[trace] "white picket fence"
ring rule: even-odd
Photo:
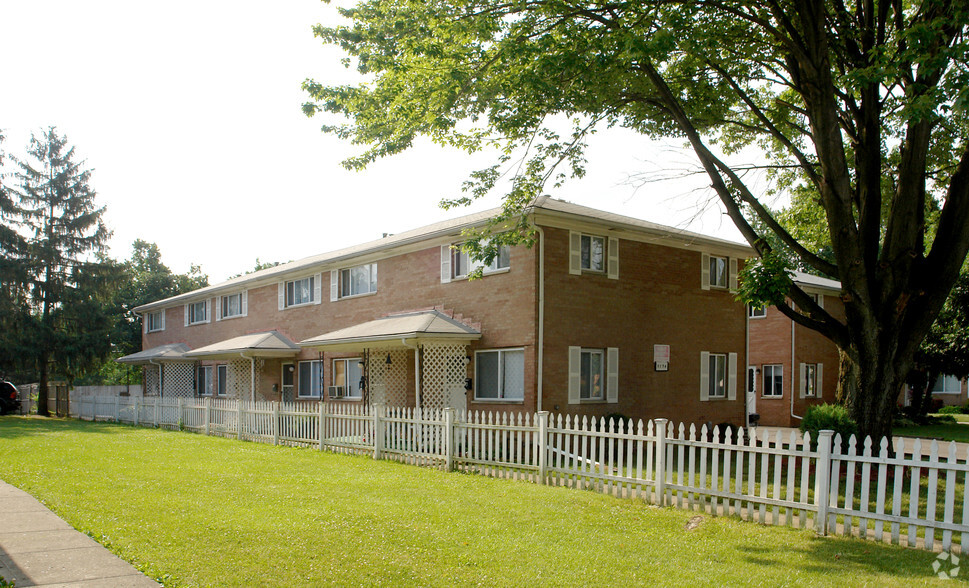
[[[331,403],[277,403],[211,399],[72,397],[69,410],[72,417],[187,430],[257,442],[304,446],[440,468],[584,489],[717,515],[734,515],[757,523],[815,529],[818,534],[840,534],[920,548],[960,553],[969,541],[969,455],[958,455],[956,443],[948,444],[947,458],[941,459],[939,442],[896,439],[893,448],[885,438],[875,448],[869,438],[861,444],[852,436],[847,443],[823,430],[814,449],[809,435],[725,430],[678,426],[663,419],[626,423],[539,413],[535,414],[479,413]]]

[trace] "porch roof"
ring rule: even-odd
[[[174,361],[185,360],[185,354],[192,349],[185,343],[172,343],[151,348],[121,357],[116,360],[121,363],[136,365],[160,361]]]
[[[185,354],[186,358],[220,359],[238,357],[243,354],[247,357],[293,357],[299,353],[300,349],[295,343],[285,336],[274,330],[266,332],[254,333],[240,336],[201,347]]]
[[[478,340],[482,336],[479,331],[436,310],[428,310],[387,316],[321,335],[300,342],[299,346],[336,351],[341,350],[356,350],[368,347],[405,347],[420,343],[445,340],[450,342]]]

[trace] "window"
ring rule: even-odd
[[[500,246],[497,254],[490,264],[486,266],[479,260],[470,257],[468,253],[460,249],[460,245],[456,245],[451,248],[452,278],[463,278],[481,267],[483,273],[487,273],[509,268],[510,266],[510,259],[509,248],[504,245]]]
[[[816,381],[817,368],[816,364],[803,364],[802,375],[801,375],[804,397],[815,397],[817,394],[817,379]]]
[[[728,284],[728,261],[727,257],[710,256],[709,261],[709,265],[710,287],[727,288]]]
[[[311,303],[314,301],[315,275],[302,279],[286,282],[286,306],[288,307]]]
[[[761,318],[766,317],[767,311],[767,306],[765,305],[758,306],[748,305],[748,317],[753,318]]]
[[[478,351],[475,355],[475,400],[495,400],[522,401],[524,397],[524,352],[521,348],[512,350],[500,350]]]
[[[587,235],[581,235],[580,258],[580,269],[601,272],[605,271],[605,241],[603,237]]]
[[[217,366],[217,392],[218,396],[225,396],[227,392],[227,365],[223,364]]]
[[[938,378],[935,383],[932,390],[933,394],[961,394],[961,382],[956,376],[944,375]]]
[[[723,354],[710,353],[708,359],[708,398],[726,398],[727,394],[727,356]]]
[[[221,317],[222,319],[240,316],[244,315],[243,292],[237,293],[221,297],[220,308],[221,306]]]
[[[299,362],[298,396],[302,398],[320,398],[322,386],[321,377],[321,362],[317,360]]]
[[[619,349],[614,347],[603,349],[588,349],[570,345],[568,349],[569,356],[568,365],[568,398],[569,404],[577,404],[585,402],[600,402],[617,403],[619,392]]]
[[[346,297],[377,292],[377,264],[373,263],[340,270],[340,297]]]
[[[362,398],[362,391],[364,386],[363,375],[363,371],[361,366],[362,358],[349,358],[345,359],[333,359],[332,385],[336,387],[343,387],[342,396],[348,398],[354,398],[358,399]]]
[[[207,301],[199,301],[201,302],[190,303],[188,306],[188,324],[195,324],[207,322]]]
[[[604,380],[603,350],[589,350],[583,349],[581,353],[580,374],[580,399],[603,400]]]
[[[764,382],[763,389],[763,397],[781,397],[783,394],[783,365],[763,365],[763,378]]]
[[[163,331],[165,327],[164,322],[164,310],[148,313],[146,317],[147,323],[147,332]]]
[[[197,373],[196,391],[199,396],[211,396],[213,392],[213,366],[198,366]]]

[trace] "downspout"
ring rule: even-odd
[[[750,342],[750,333],[749,329],[750,321],[750,311],[748,305],[744,304],[745,322],[745,373],[744,402],[744,411],[745,417],[744,424],[744,428],[750,427],[750,398],[748,397],[751,393],[751,381],[749,354]],[[753,379],[756,381],[756,371]],[[756,391],[752,394],[756,397]]]
[[[794,411],[795,377],[795,323],[792,319],[791,324],[791,365],[790,390],[791,394],[790,409],[790,416],[795,419],[802,420],[802,417],[796,415]]]
[[[245,359],[250,359],[250,383],[251,401],[255,403],[255,360],[254,356],[246,356],[244,352],[240,352],[240,356]]]
[[[532,217],[529,222],[539,235],[539,256],[538,311],[537,356],[536,397],[536,412],[541,412],[543,409],[543,370],[544,348],[544,289],[545,283],[544,279],[545,275],[544,268],[544,249],[545,239],[544,230],[534,222],[534,217]]]
[[[409,344],[405,338],[401,338],[401,341],[404,346],[408,348],[414,349],[415,387],[415,405],[417,408],[421,408],[420,395],[420,368],[419,345],[415,343],[414,345]]]

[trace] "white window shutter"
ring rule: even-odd
[[[313,304],[321,304],[322,289],[321,281],[322,279],[322,273],[314,274],[314,290],[313,297],[314,295]]]
[[[816,389],[815,387],[816,396],[818,399],[822,398],[823,380],[823,370],[822,372],[823,365],[819,362],[816,366],[816,370],[815,374],[816,380]]]
[[[278,310],[283,310],[285,307],[285,282],[278,282]]]
[[[737,395],[738,369],[738,353],[728,353],[728,366],[727,364],[728,374],[727,399],[730,400],[736,400]]]
[[[248,291],[246,290],[242,292],[242,316],[247,316],[248,306]]]
[[[223,317],[222,314],[222,297],[219,297],[215,299],[216,301],[216,322],[221,321]]]
[[[619,238],[610,237],[608,240],[608,263],[607,268],[608,278],[613,279],[619,279]]]
[[[618,348],[607,348],[607,365],[606,394],[607,402],[612,403],[618,403],[618,368],[619,352]]]
[[[575,275],[581,275],[581,233],[570,231],[569,240],[570,253],[569,258],[569,273]]]
[[[189,305],[185,303],[184,308],[184,322],[185,326],[188,326],[189,322]]]
[[[451,271],[451,249],[450,245],[441,245],[441,272],[440,279],[441,283],[449,283],[451,280],[452,269]]]
[[[736,290],[738,286],[738,262],[737,258],[730,258],[728,268],[729,266],[729,277],[728,275],[729,288],[732,290]]]
[[[331,270],[330,275],[330,300],[334,301],[338,300],[339,293],[338,290],[339,274],[339,270]]]
[[[161,330],[165,330],[165,319],[166,311],[167,310],[163,309],[160,311],[161,321]]]
[[[144,313],[143,315],[142,313],[143,327],[143,333],[148,333],[149,317],[151,313]]]
[[[704,290],[710,290],[710,256],[704,252],[701,256],[701,288]]]
[[[709,352],[700,352],[700,400],[705,401],[709,400]]]
[[[824,308],[824,304],[823,302],[824,298],[824,294],[822,293],[818,293],[817,300],[818,305],[823,309]]]
[[[806,363],[799,363],[799,398],[806,398]]]
[[[580,401],[580,389],[579,391],[581,372],[581,348],[576,346],[570,346],[568,351],[569,353],[568,379],[568,404],[578,404]]]

